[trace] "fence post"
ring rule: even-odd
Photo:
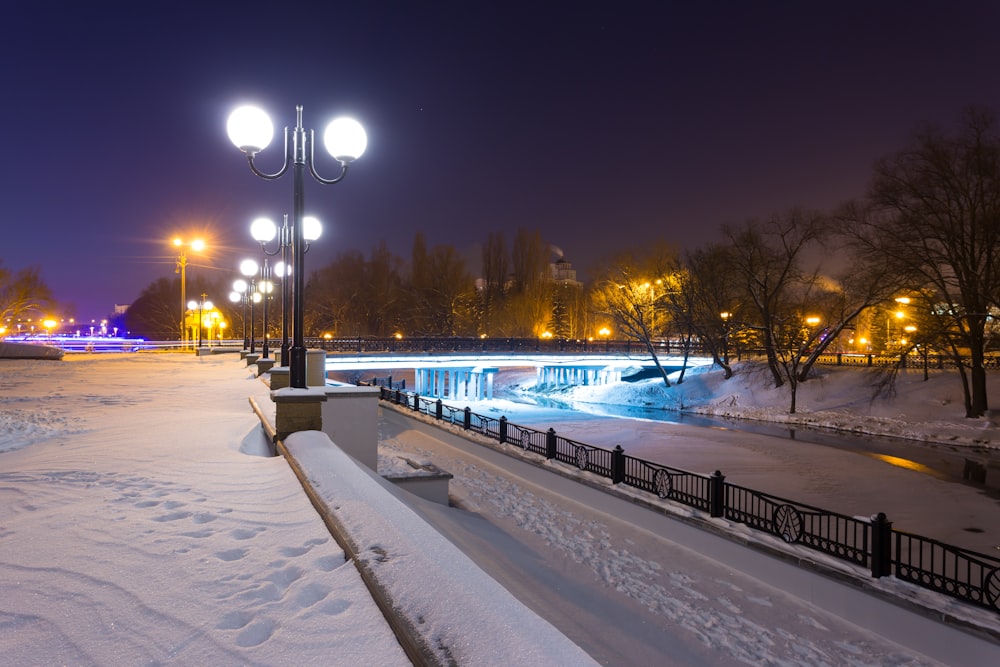
[[[718,469],[709,477],[709,504],[711,517],[722,517],[725,513],[725,489],[724,485],[725,477]]]
[[[435,417],[438,421],[442,419],[442,403],[441,399],[437,399],[435,406]]]
[[[419,411],[420,405],[419,400],[420,402],[420,397],[418,393],[414,393],[414,397],[413,410],[415,411]]]
[[[547,459],[552,459],[556,457],[556,433],[553,428],[550,427],[546,434],[546,455]]]
[[[612,452],[612,484],[618,484],[624,482],[625,470],[624,450],[619,443]]]
[[[400,402],[400,393],[398,389],[397,388],[394,392],[394,401],[397,406]]]
[[[891,575],[892,529],[892,522],[888,520],[885,514],[881,512],[872,516],[871,569],[873,578]]]
[[[468,431],[471,427],[471,408],[467,406],[464,409],[464,415],[463,428]]]
[[[507,442],[507,431],[508,421],[506,416],[501,416],[499,420],[499,443],[503,444]]]

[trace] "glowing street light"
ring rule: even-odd
[[[283,217],[283,223],[280,229],[267,217],[256,218],[251,224],[251,236],[259,243],[264,254],[264,270],[267,276],[263,276],[263,280],[270,280],[271,269],[268,265],[268,257],[281,253],[281,259],[273,269],[273,273],[281,280],[282,325],[281,364],[289,366],[289,344],[288,337],[290,308],[289,307],[290,285],[287,279],[291,274],[291,268],[289,264],[287,254],[292,244],[292,231],[288,224],[288,217],[286,213]],[[303,254],[308,251],[310,243],[321,236],[322,226],[319,220],[311,216],[305,216],[302,221],[305,244]],[[277,237],[279,246],[270,252],[266,245]],[[264,358],[267,358],[267,351],[265,346]],[[267,305],[265,300],[265,323]]]
[[[289,376],[291,388],[306,388],[306,352],[304,340],[304,317],[303,310],[305,237],[304,232],[304,174],[307,166],[313,178],[324,185],[340,182],[346,175],[349,164],[362,155],[367,145],[367,138],[363,128],[357,121],[347,118],[336,119],[327,126],[323,136],[324,145],[331,156],[340,163],[341,173],[333,179],[322,178],[315,169],[314,158],[315,135],[311,129],[307,135],[302,123],[302,105],[296,107],[296,124],[289,144],[289,129],[285,127],[285,152],[283,166],[275,173],[262,172],[254,163],[256,154],[266,148],[273,137],[273,125],[268,115],[257,107],[243,106],[233,111],[227,122],[227,132],[231,141],[246,155],[252,173],[267,180],[279,179],[293,166],[292,252],[293,266],[293,344],[290,350]]]
[[[181,277],[181,311],[180,328],[182,347],[186,347],[186,336],[185,315],[187,302],[186,297],[186,276],[187,256],[186,249],[190,248],[194,252],[199,253],[203,252],[205,248],[205,242],[200,239],[195,239],[190,241],[186,241],[179,237],[175,237],[172,242],[179,253],[176,264],[175,273],[180,273]]]
[[[197,309],[198,313],[197,324],[198,322],[198,333],[197,344],[198,348],[202,347],[203,341],[204,314],[205,310],[212,310],[214,306],[211,301],[206,300],[207,294],[202,293],[200,301],[192,300],[188,302],[188,308],[193,311]]]
[[[246,317],[247,313],[246,308],[248,300],[248,283],[242,279],[237,279],[233,284],[233,290],[229,296],[231,303],[242,302],[242,318],[243,326],[244,350],[249,350],[249,337],[247,328]]]
[[[255,353],[254,320],[254,303],[260,300],[259,294],[256,289],[256,277],[258,270],[258,265],[253,259],[245,259],[240,264],[239,270],[241,274],[247,278],[247,296],[250,306],[250,317],[249,350],[251,354]]]

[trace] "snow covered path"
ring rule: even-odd
[[[426,518],[518,597],[604,664],[723,665],[750,664],[811,665],[936,665],[932,659],[846,621],[734,568],[731,563],[757,563],[747,570],[769,571],[817,598],[848,596],[847,604],[860,623],[897,613],[902,624],[890,629],[940,652],[957,651],[947,664],[963,664],[955,639],[965,640],[961,633],[902,611],[860,592],[829,590],[830,582],[706,533],[462,439],[387,408],[382,410],[380,457],[402,456],[436,465],[452,473],[451,494],[462,510],[421,502],[418,506]]]
[[[246,401],[249,394],[267,401],[267,389],[248,368],[238,368],[234,355],[202,358],[173,354],[70,357],[61,362],[0,360],[0,620],[0,661],[5,665],[304,665],[410,664],[355,568],[328,532],[284,459],[258,456],[264,436]]]

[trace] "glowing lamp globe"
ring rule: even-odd
[[[191,300],[190,300],[187,305],[188,305],[188,309],[192,310],[196,310],[199,308],[199,304],[197,301]]]
[[[245,259],[240,264],[240,271],[243,275],[248,277],[253,276],[257,273],[258,269],[258,265],[254,260],[250,259]]]
[[[251,106],[242,106],[233,111],[230,115],[227,122],[227,132],[232,143],[242,151],[252,156],[267,147],[273,138],[273,125],[268,115],[261,109]]]
[[[237,303],[241,301],[242,297],[241,292],[236,291],[232,291],[229,295],[229,300],[233,303]]]
[[[333,120],[327,127],[323,136],[325,147],[332,156],[342,163],[348,163],[360,157],[365,151],[367,144],[367,138],[364,128],[354,119],[343,117]]]
[[[241,279],[236,279],[233,284],[233,290],[241,294],[246,292],[248,285],[246,281]]]
[[[251,224],[251,235],[257,242],[264,243],[271,241],[276,234],[277,229],[275,225],[270,219],[261,217],[254,220]]]
[[[322,226],[320,222],[317,218],[310,216],[305,216],[302,221],[303,225],[303,238],[307,241],[315,241],[322,235]]]

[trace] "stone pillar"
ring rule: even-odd
[[[273,367],[270,371],[270,389],[275,390],[285,388],[290,386],[290,372],[288,366],[280,366],[278,367]]]
[[[380,391],[378,387],[358,387],[350,385],[335,384],[323,388],[326,401],[321,405],[322,429],[336,446],[373,471],[377,472],[378,420],[378,402]]]
[[[271,396],[276,408],[275,427],[277,439],[283,439],[295,432],[313,430],[322,430],[322,404],[326,399],[326,394],[323,388],[295,388],[288,387],[271,391]]]
[[[324,387],[326,384],[326,351],[322,349],[306,349],[306,383],[307,387]]]

